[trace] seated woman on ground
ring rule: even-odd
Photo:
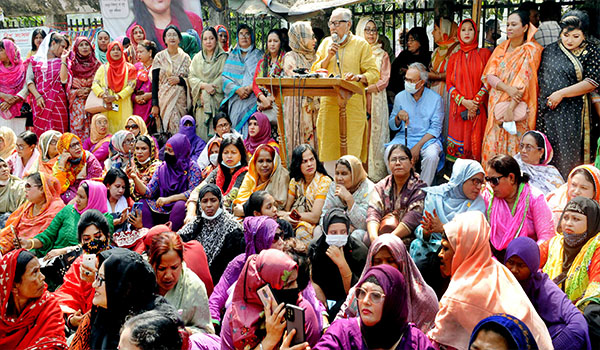
[[[266,216],[276,220],[278,219],[277,213],[277,209],[276,205],[275,200],[271,194],[263,190],[253,192],[250,196],[248,200],[243,206],[244,217],[259,216]]]
[[[97,114],[92,117],[90,125],[90,137],[83,142],[83,149],[93,154],[100,163],[104,164],[109,155],[109,146],[112,135],[109,132],[109,125],[108,118],[102,114]]]
[[[36,234],[47,229],[51,222],[60,210],[65,206],[60,196],[60,183],[52,176],[42,173],[34,173],[25,178],[25,194],[27,201],[11,214],[7,219],[5,228],[0,231],[0,253],[5,254],[14,248],[13,242],[17,235],[22,238],[27,239],[33,238]]]
[[[535,130],[530,130],[523,135],[519,144],[520,152],[513,157],[518,162],[522,172],[530,176],[530,184],[540,190],[546,195],[557,189],[564,184],[563,178],[557,168],[549,164],[552,160],[554,152],[551,145],[545,134]]]
[[[77,226],[78,239],[82,248],[83,254],[76,258],[65,274],[62,284],[54,293],[65,316],[67,327],[73,331],[77,329],[83,317],[92,307],[92,300],[94,296],[94,290],[92,284],[96,275],[96,270],[95,261],[93,266],[84,264],[84,256],[89,255],[96,255],[111,248],[110,244],[111,240],[110,225],[106,217],[99,211],[95,209],[89,209],[81,217]]]
[[[552,212],[553,219],[555,224],[559,222],[565,207],[569,201],[578,196],[589,198],[600,204],[600,170],[593,165],[585,165],[578,166],[571,171],[567,179],[567,183],[556,190],[546,195],[547,202]]]
[[[58,159],[59,154],[57,150],[57,145],[59,138],[63,135],[59,132],[54,130],[49,130],[40,135],[38,145],[38,149],[40,156],[37,163],[32,171],[36,172],[44,173],[50,175],[53,173],[52,169],[54,165]]]
[[[212,120],[212,126],[215,134],[211,136],[213,137],[207,141],[207,145],[210,146],[211,142],[215,141],[217,139],[223,139],[224,135],[231,133],[232,134],[243,139],[243,136],[234,129],[232,129],[231,121],[229,117],[226,113],[222,112],[218,112]],[[209,147],[206,147],[201,153],[198,159],[198,164],[201,169],[203,169],[211,164],[209,157],[210,151]]]
[[[275,207],[278,211],[285,206],[287,198],[287,193],[289,182],[289,171],[283,167],[277,149],[269,145],[261,144],[256,149],[254,154],[251,158],[249,163],[248,170],[240,187],[236,198],[233,203],[234,205],[233,214],[239,217],[245,216],[243,206],[252,194],[258,191],[263,190],[267,192],[275,199],[276,203]]]
[[[284,211],[279,211],[278,216],[291,223],[295,227],[296,237],[307,243],[314,239],[313,232],[320,219],[327,192],[332,180],[327,174],[323,164],[319,159],[317,153],[311,145],[303,144],[294,149],[290,166],[290,176],[292,179],[289,184],[287,200]]]
[[[140,189],[148,185],[154,174],[158,168],[162,163],[158,158],[158,151],[154,139],[146,135],[141,135],[136,138],[136,141],[133,156],[133,161],[128,169],[125,170],[130,179],[131,196],[135,201],[139,201],[144,196],[140,193]]]
[[[129,179],[123,170],[115,168],[108,171],[103,181],[104,184],[107,188],[107,209],[113,218],[114,233],[129,229],[128,221],[130,213],[137,216],[138,214],[131,211],[133,203],[130,197]]]
[[[24,187],[26,182],[15,176],[10,174],[10,169],[8,164],[4,159],[0,158],[0,227],[4,227],[6,221],[11,214],[13,212],[24,203],[26,199],[26,195]]]
[[[165,232],[153,236],[148,255],[149,262],[155,271],[159,294],[165,297],[168,302],[177,309],[185,325],[190,332],[214,333],[208,308],[208,298],[205,286],[201,279],[191,270],[186,266],[183,260],[183,243],[179,235],[173,232]]]
[[[537,350],[538,346],[530,330],[527,325],[517,318],[507,314],[499,313],[481,320],[475,327],[471,335],[469,346],[469,350],[483,350],[492,348],[498,350],[523,349],[533,349]]]
[[[248,153],[248,157],[252,158],[260,145],[268,145],[274,148],[277,153],[281,156],[279,144],[272,138],[272,131],[271,124],[268,118],[264,113],[257,111],[248,119],[248,135],[244,142],[245,147]]]
[[[18,135],[16,142],[17,150],[18,151],[10,156],[7,161],[11,168],[11,174],[23,180],[28,175],[35,172],[35,167],[39,160],[40,154],[37,146],[38,142],[38,138],[36,134],[30,131],[25,131]]]
[[[130,165],[131,155],[135,142],[135,137],[130,131],[124,130],[120,130],[114,134],[111,138],[110,146],[111,154],[104,164],[105,170],[107,171],[113,168],[122,169],[127,169]]]

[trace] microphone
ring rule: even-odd
[[[338,52],[338,51],[335,52],[337,64],[340,75],[340,78],[344,77],[343,76],[341,68],[340,63]],[[339,37],[337,33],[333,33],[331,36],[334,43],[339,44]]]

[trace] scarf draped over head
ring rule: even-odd
[[[522,321],[515,317],[504,313],[499,313],[481,320],[473,330],[471,338],[469,342],[469,348],[476,338],[475,337],[479,332],[480,328],[491,323],[495,324],[506,330],[510,335],[512,339],[517,345],[517,349],[522,350],[537,350],[538,346],[529,328]]]
[[[62,135],[59,131],[53,130],[48,130],[41,135],[39,139],[38,146],[42,162],[47,162],[51,160],[48,153],[49,152],[50,144],[55,137],[57,143]],[[57,156],[54,157],[57,158]]]
[[[137,73],[135,67],[126,61],[122,44],[117,41],[113,41],[108,45],[107,52],[107,60],[109,64],[107,74],[108,87],[114,92],[117,93],[123,89],[127,83],[127,79],[133,79]],[[120,59],[114,60],[109,52],[117,45],[121,51]]]
[[[105,33],[107,34],[109,38],[109,43],[111,39],[111,38],[109,33],[105,30],[102,29],[96,33],[95,40],[95,55],[99,62],[103,64],[108,62],[107,59],[107,55],[110,50],[108,47],[106,51],[102,51],[99,46],[98,41],[98,37],[101,33]]]
[[[301,55],[310,62],[312,62],[316,59],[316,55],[315,50],[310,48],[309,43],[314,40],[314,37],[311,24],[307,21],[299,21],[292,24],[288,31],[289,43],[290,48],[295,52]]]
[[[592,165],[584,164],[577,167],[573,169],[569,175],[568,180],[568,188],[571,188],[572,179],[576,171],[582,169],[586,171],[592,177],[593,181],[594,188],[595,194],[593,200],[600,203],[600,170]],[[568,202],[574,198],[567,198]],[[567,189],[567,196],[569,191]]]
[[[369,22],[376,24],[373,18],[369,17],[362,17],[359,21],[356,27],[356,35],[360,36],[366,40],[365,34],[365,30],[366,26]],[[379,41],[379,36],[380,35],[376,34],[376,38],[374,43],[370,45],[374,56],[378,56],[382,55],[385,51],[382,47],[382,45]]]
[[[600,231],[600,205],[593,200],[584,197],[578,196],[569,201],[566,206],[557,225],[558,232],[566,235],[562,230],[561,224],[565,213],[569,211],[585,215],[587,222],[587,229],[577,244],[569,245],[565,240],[563,244],[564,256],[566,259],[563,260],[562,267],[565,273],[569,270],[575,259],[583,247],[589,240],[597,235]]]
[[[72,51],[69,55],[69,64],[70,70],[74,78],[88,79],[94,77],[96,71],[101,64],[95,56],[93,52],[91,51],[92,45],[90,41],[87,37],[82,36],[78,36],[75,40]],[[79,45],[83,42],[87,42],[90,46],[90,53],[86,56],[82,55],[79,50]]]
[[[256,333],[261,327],[261,314],[264,308],[256,291],[268,283],[272,290],[279,290],[283,289],[293,271],[299,268],[291,257],[282,251],[271,249],[267,249],[256,255],[249,257],[241,273],[233,293],[233,298],[231,306],[231,328],[234,348],[238,349],[255,348],[260,341]]]
[[[129,156],[126,153],[124,149],[124,145],[125,141],[129,135],[133,136],[133,134],[129,131],[125,130],[121,130],[117,132],[111,137],[111,145],[114,150],[119,154],[116,155],[125,156]]]
[[[328,234],[328,230],[330,225],[338,223],[343,223],[346,227],[348,233],[349,231],[351,222],[345,210],[338,208],[331,208],[325,215],[323,219],[323,228],[324,234]]]
[[[191,115],[186,115],[181,118],[178,133],[186,136],[190,143],[191,149],[191,155],[192,160],[197,159],[200,153],[205,146],[206,142],[196,134],[196,120]],[[185,122],[191,122],[193,126],[185,126]]]
[[[201,50],[199,42],[198,34],[195,30],[191,29],[194,33],[186,32],[182,32],[182,39],[179,45],[185,53],[189,55],[191,59]],[[218,37],[217,40],[218,42]]]
[[[513,315],[522,320],[533,332],[535,338],[541,348],[552,348],[552,342],[545,325],[520,285],[509,269],[493,258],[490,245],[490,228],[483,214],[479,212],[467,212],[456,215],[452,221],[444,225],[444,230],[454,254],[451,264],[451,280],[447,290],[440,301],[440,309],[436,316],[434,329],[428,333],[430,338],[442,344],[456,348],[467,348],[472,330],[480,320],[492,314],[503,312]]]
[[[257,134],[253,138],[249,135],[244,141],[244,145],[246,149],[250,154],[254,154],[257,147],[262,144],[267,144],[272,142],[276,142],[271,136],[271,126],[270,122],[268,118],[264,113],[257,111],[249,119],[255,118],[258,124],[259,130]]]
[[[108,122],[108,118],[103,114],[97,114],[92,117],[90,124],[90,139],[91,143],[95,145],[99,142],[108,137],[110,137],[109,132]],[[100,133],[98,127],[96,123],[102,119],[106,120],[107,124],[106,125],[105,131],[104,133]]]
[[[126,119],[125,125],[128,125],[129,121],[133,121],[138,127],[139,128],[139,132],[138,136],[141,135],[149,135],[146,123],[145,122],[141,116],[136,115],[132,115]]]
[[[458,27],[458,33],[457,38],[460,43],[460,50],[465,53],[467,53],[478,48],[478,32],[477,27],[475,23],[472,19],[468,18],[470,19],[464,19],[460,24]],[[471,23],[472,26],[474,30],[474,34],[473,39],[470,43],[465,43],[460,36],[461,29],[462,27],[465,23]]]
[[[148,169],[156,162],[160,162],[156,145],[153,139],[151,139],[148,135],[144,135],[140,134],[137,139],[137,141],[142,141],[148,146],[150,155],[149,154],[149,159],[145,163],[141,163],[138,158],[136,153],[134,151],[134,161],[138,174],[143,174]]]
[[[6,126],[0,126],[0,139],[4,141],[4,148],[0,149],[0,158],[4,159],[8,159],[11,154],[15,151],[16,147],[16,135],[13,130]]]
[[[352,155],[345,155],[339,159],[346,162],[350,165],[351,177],[351,185],[348,189],[349,193],[354,193],[367,178],[367,174],[363,166],[361,161],[356,157]]]
[[[5,52],[11,65],[10,67],[5,67],[4,64],[0,64],[0,73],[2,77],[2,83],[0,86],[0,92],[16,95],[23,87],[25,80],[26,65],[22,61],[19,49],[11,40],[3,39],[2,41]]]
[[[222,48],[225,52],[228,52],[229,50],[230,41],[230,37],[229,33],[227,29],[224,25],[217,25],[215,28],[215,29],[217,33],[217,38],[216,38],[219,45],[220,47],[220,44],[218,36],[219,33],[222,32],[226,33],[227,37],[227,40],[225,44]]]
[[[55,177],[61,182],[63,194],[77,179],[77,175],[86,167],[87,163],[87,152],[82,149],[82,153],[81,160],[76,164],[68,164],[66,169],[62,170],[64,171],[55,172]],[[57,145],[57,150],[59,155],[66,151],[69,151],[72,140],[75,139],[81,144],[80,138],[74,134],[68,132],[63,134],[59,139]],[[55,166],[56,169],[56,163]]]
[[[146,37],[146,32],[142,26],[138,24],[136,24],[127,30],[127,36],[130,40],[131,44],[135,49],[139,43],[139,42],[135,40],[133,32],[137,28],[141,29],[142,33],[143,31],[144,39],[141,40],[145,40],[147,36]]]
[[[243,222],[244,234],[246,245],[245,253],[247,257],[259,253],[264,250],[269,249],[273,243],[276,232],[279,227],[276,221],[269,217],[265,216],[251,216],[245,218]]]
[[[545,134],[539,131],[535,130],[531,130],[527,132],[526,132],[521,139],[521,143],[523,140],[523,138],[529,134],[536,134],[542,137],[544,141],[544,145],[542,146],[544,149],[544,155],[540,162],[541,165],[548,165],[551,161],[553,157],[553,149],[551,145],[549,140]]]
[[[56,297],[47,290],[45,283],[41,297],[30,301],[20,314],[15,316],[9,310],[9,305],[13,299],[12,293],[15,286],[15,278],[18,256],[24,249],[10,251],[0,259],[0,279],[2,283],[0,290],[0,328],[3,334],[0,338],[0,348],[7,349],[40,349],[44,348],[59,349],[68,349],[64,332],[64,320]]]
[[[102,183],[97,181],[89,180],[85,180],[81,182],[88,184],[88,201],[86,207],[82,210],[76,207],[76,209],[79,214],[83,214],[86,210],[90,209],[94,209],[98,210],[102,213],[106,213],[108,211],[107,202],[107,190],[106,186]]]
[[[412,305],[409,305],[406,295],[406,282],[400,271],[391,266],[383,264],[378,266],[372,267],[368,270],[357,284],[358,289],[371,277],[375,278],[385,294],[381,313],[381,317],[378,323],[372,326],[367,326],[361,321],[360,326],[362,336],[370,348],[376,348],[389,349],[404,335],[408,328],[408,319],[409,311]]]
[[[175,165],[171,166],[165,162],[158,168],[159,190],[159,197],[167,197],[174,194],[178,194],[187,191],[189,184],[188,185],[189,170],[192,165],[190,154],[191,146],[187,137],[182,134],[175,134],[166,143],[172,147],[175,156],[177,160]]]

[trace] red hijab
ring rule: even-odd
[[[90,41],[87,37],[82,36],[78,36],[75,40],[73,45],[73,49],[69,55],[70,67],[73,77],[79,78],[86,79],[93,77],[97,70],[100,65],[100,63],[95,56],[92,45]],[[79,50],[79,45],[85,41],[90,45],[90,52],[87,57],[80,54]]]
[[[0,259],[0,279],[2,283],[0,290],[0,349],[19,349],[23,350],[47,348],[56,349],[67,349],[64,330],[64,320],[57,300],[54,295],[49,292],[46,285],[41,297],[31,302],[17,316],[9,314],[8,307],[9,303],[12,299],[12,293],[18,256],[24,249],[10,251]]]
[[[107,74],[108,86],[113,92],[117,93],[122,90],[127,82],[125,78],[132,79],[136,77],[136,70],[134,66],[126,62],[123,47],[121,43],[117,41],[113,41],[108,46],[106,54],[107,60],[109,64]],[[118,60],[114,60],[111,55],[111,51],[114,46],[118,46],[121,51],[121,56]]]
[[[137,24],[136,24],[130,28],[127,32],[127,36],[130,40],[131,44],[134,48],[140,43],[136,41],[133,34],[133,31],[137,28],[141,29],[144,35],[144,39],[141,40],[145,40],[147,36],[145,31],[143,27],[141,25]]]
[[[460,44],[460,50],[453,55],[456,63],[452,72],[448,72],[448,74],[455,74],[455,85],[460,86],[461,92],[467,99],[473,99],[480,89],[482,84],[481,79],[482,74],[487,62],[491,55],[490,51],[486,49],[478,50],[478,44],[477,40],[478,36],[477,27],[472,19],[465,19],[460,24],[458,28],[458,37]],[[473,26],[475,32],[473,41],[468,44],[463,42],[460,35],[462,27],[468,22]],[[465,72],[471,73],[473,74],[465,74]]]

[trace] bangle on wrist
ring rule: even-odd
[[[31,243],[31,248],[27,249],[30,250],[34,249],[35,243],[33,240],[34,239],[30,239],[27,241]]]

